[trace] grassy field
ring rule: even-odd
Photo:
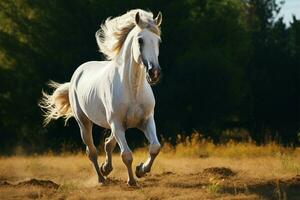
[[[273,143],[260,147],[250,143],[243,143],[237,144],[232,142],[222,145],[216,145],[204,140],[200,140],[196,137],[188,138],[181,142],[174,148],[166,144],[157,159],[150,174],[138,180],[139,187],[133,188],[126,185],[127,172],[117,152],[113,159],[114,169],[107,179],[107,184],[103,186],[98,186],[96,175],[88,158],[82,153],[58,155],[21,156],[5,157],[0,157],[0,199],[130,199],[221,199],[300,199],[300,149],[283,148]],[[147,149],[139,149],[134,152],[134,166],[146,159]],[[103,161],[104,155],[102,150],[99,158],[99,162]]]

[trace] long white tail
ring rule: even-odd
[[[42,109],[44,112],[44,118],[45,116],[44,122],[44,126],[46,126],[51,120],[55,119],[55,120],[61,117],[63,117],[65,120],[66,123],[68,119],[73,116],[69,100],[69,87],[70,83],[69,82],[61,84],[58,83],[53,81],[50,81],[48,85],[55,90],[52,95],[48,94],[43,91],[42,92],[43,97],[39,103],[39,105]]]

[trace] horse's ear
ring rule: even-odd
[[[157,26],[160,26],[162,21],[162,14],[160,11],[155,19],[155,23],[156,21]]]
[[[138,25],[140,21],[140,16],[138,11],[135,15],[135,23]]]

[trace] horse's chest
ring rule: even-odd
[[[125,125],[128,127],[126,128],[131,128],[139,126],[150,113],[151,112],[149,108],[148,110],[143,104],[137,104],[139,105],[135,105],[129,106],[126,114]]]

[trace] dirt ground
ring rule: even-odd
[[[82,199],[149,199],[153,200],[166,199],[250,199],[300,199],[300,157],[295,157],[291,158],[273,157],[234,158],[214,157],[201,158],[197,157],[189,157],[175,156],[171,154],[161,154],[156,161],[150,174],[144,178],[138,179],[139,186],[134,188],[126,186],[126,169],[117,153],[113,159],[114,169],[107,179],[107,184],[103,186],[98,185],[96,175],[90,162],[85,155],[79,154],[77,155],[71,155],[55,156],[51,155],[43,156],[24,156],[4,157],[0,158],[0,199]],[[134,154],[134,166],[143,161],[146,157],[146,153],[138,152]],[[103,160],[103,155],[99,158],[99,162]]]

